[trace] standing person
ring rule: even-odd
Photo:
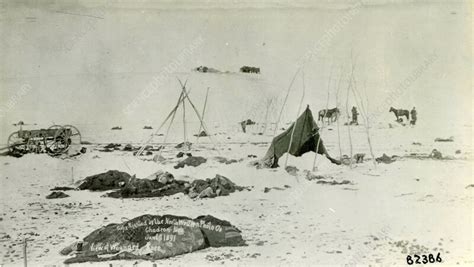
[[[415,125],[417,120],[417,112],[415,108],[414,106],[410,113],[412,120],[410,122],[411,125]]]
[[[352,108],[352,119],[351,124],[359,125],[358,124],[358,117],[357,119],[359,112],[358,114],[357,109],[354,105]]]

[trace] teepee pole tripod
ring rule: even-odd
[[[193,103],[190,99],[188,94],[185,89],[186,89],[185,84],[183,85],[182,81],[178,78],[178,80],[182,88],[181,87],[184,97],[185,100],[186,98],[193,109],[199,120],[204,130],[208,135],[208,137],[212,143],[213,143],[214,147],[218,153],[219,154],[220,154],[217,148],[217,146],[216,144],[209,133],[207,126],[203,119],[199,113],[199,112]]]
[[[176,111],[181,103],[182,102],[184,102],[184,96],[181,95],[173,109],[171,111],[159,127],[142,146],[137,152],[136,155],[137,157],[141,155],[146,147],[152,140],[155,134],[157,134],[170,118],[173,117],[174,119],[174,115]]]

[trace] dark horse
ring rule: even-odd
[[[408,122],[409,118],[409,110],[400,109],[396,109],[392,107],[391,107],[389,111],[389,112],[393,112],[395,114],[397,121],[399,121],[399,117],[406,116]]]
[[[324,109],[319,111],[318,114],[318,121],[320,121],[324,119],[325,118],[327,118],[329,124],[329,121],[333,122],[337,120],[339,116],[340,112],[338,108],[335,108],[331,109]]]

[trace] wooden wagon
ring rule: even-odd
[[[25,130],[21,129],[11,134],[8,139],[8,148],[10,152],[19,154],[34,153],[47,153],[53,156],[61,155],[69,150],[72,145],[81,145],[81,135],[79,131],[75,126],[69,125],[54,125],[46,129]]]

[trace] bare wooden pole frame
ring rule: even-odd
[[[184,97],[182,97],[180,96],[177,103],[162,123],[158,128],[150,137],[140,148],[137,152],[136,156],[139,157],[143,152],[146,146],[152,141],[154,137],[161,129],[176,111],[180,105],[183,100],[184,102]],[[187,82],[186,80],[186,82],[185,85]]]
[[[183,110],[183,114],[182,112],[183,118],[183,143],[186,151],[187,136],[186,125],[186,102],[184,101],[182,102]]]
[[[364,124],[366,132],[368,144],[369,146],[369,150],[371,154],[373,164],[376,169],[376,165],[377,166],[374,154],[370,136],[370,132],[369,127],[370,129],[369,121],[368,112],[366,107],[360,94],[360,93],[357,88],[356,81],[354,77],[350,77],[353,84],[352,88],[352,92],[356,101],[357,105],[359,106],[361,110],[361,114],[364,120]],[[366,94],[366,101],[368,106],[368,98]],[[365,90],[366,86],[364,86]]]
[[[302,103],[304,99],[305,93],[304,70],[302,73],[302,85],[303,90],[301,99],[299,105],[297,114],[290,137],[290,140],[285,161],[285,169],[287,166],[287,164],[291,147],[293,140],[294,133],[297,125],[297,121],[301,111]]]
[[[182,86],[183,98],[188,100],[189,103],[193,109],[204,129],[208,135],[208,137],[212,143],[213,143],[214,147],[218,153],[219,154],[220,154],[216,144],[210,134],[206,125],[206,124],[199,113],[197,109],[193,103],[190,99],[188,94],[185,89],[185,84],[184,86],[182,82],[178,77],[178,80],[181,86]]]
[[[321,140],[321,134],[323,131],[325,125],[324,122],[324,117],[326,117],[326,114],[328,110],[330,94],[330,87],[332,76],[332,66],[330,72],[330,73],[328,81],[327,89],[327,98],[325,114],[322,120],[322,124],[321,128],[319,132],[319,136],[317,142],[315,156],[313,162],[312,170],[315,171],[316,169],[316,165],[319,148]]]
[[[340,86],[342,78],[342,65],[340,69],[340,74],[339,79],[337,84],[336,95],[335,94],[336,102],[336,107],[338,110],[340,105],[339,101],[339,98]],[[340,158],[338,159],[342,160],[342,150],[341,145],[340,126],[340,122],[338,117],[336,120],[337,127],[338,143]]]
[[[264,127],[262,133],[262,135],[264,135],[266,131],[268,122],[268,115],[270,107],[272,103],[273,99],[269,99],[267,102],[265,115],[264,120]]]
[[[277,133],[279,123],[281,119],[283,112],[285,106],[289,95],[294,82],[297,76],[302,69],[302,66],[300,66],[295,73],[288,87],[287,92],[278,117],[277,122],[276,122],[274,131],[273,136],[274,138],[276,135],[276,131]]]

